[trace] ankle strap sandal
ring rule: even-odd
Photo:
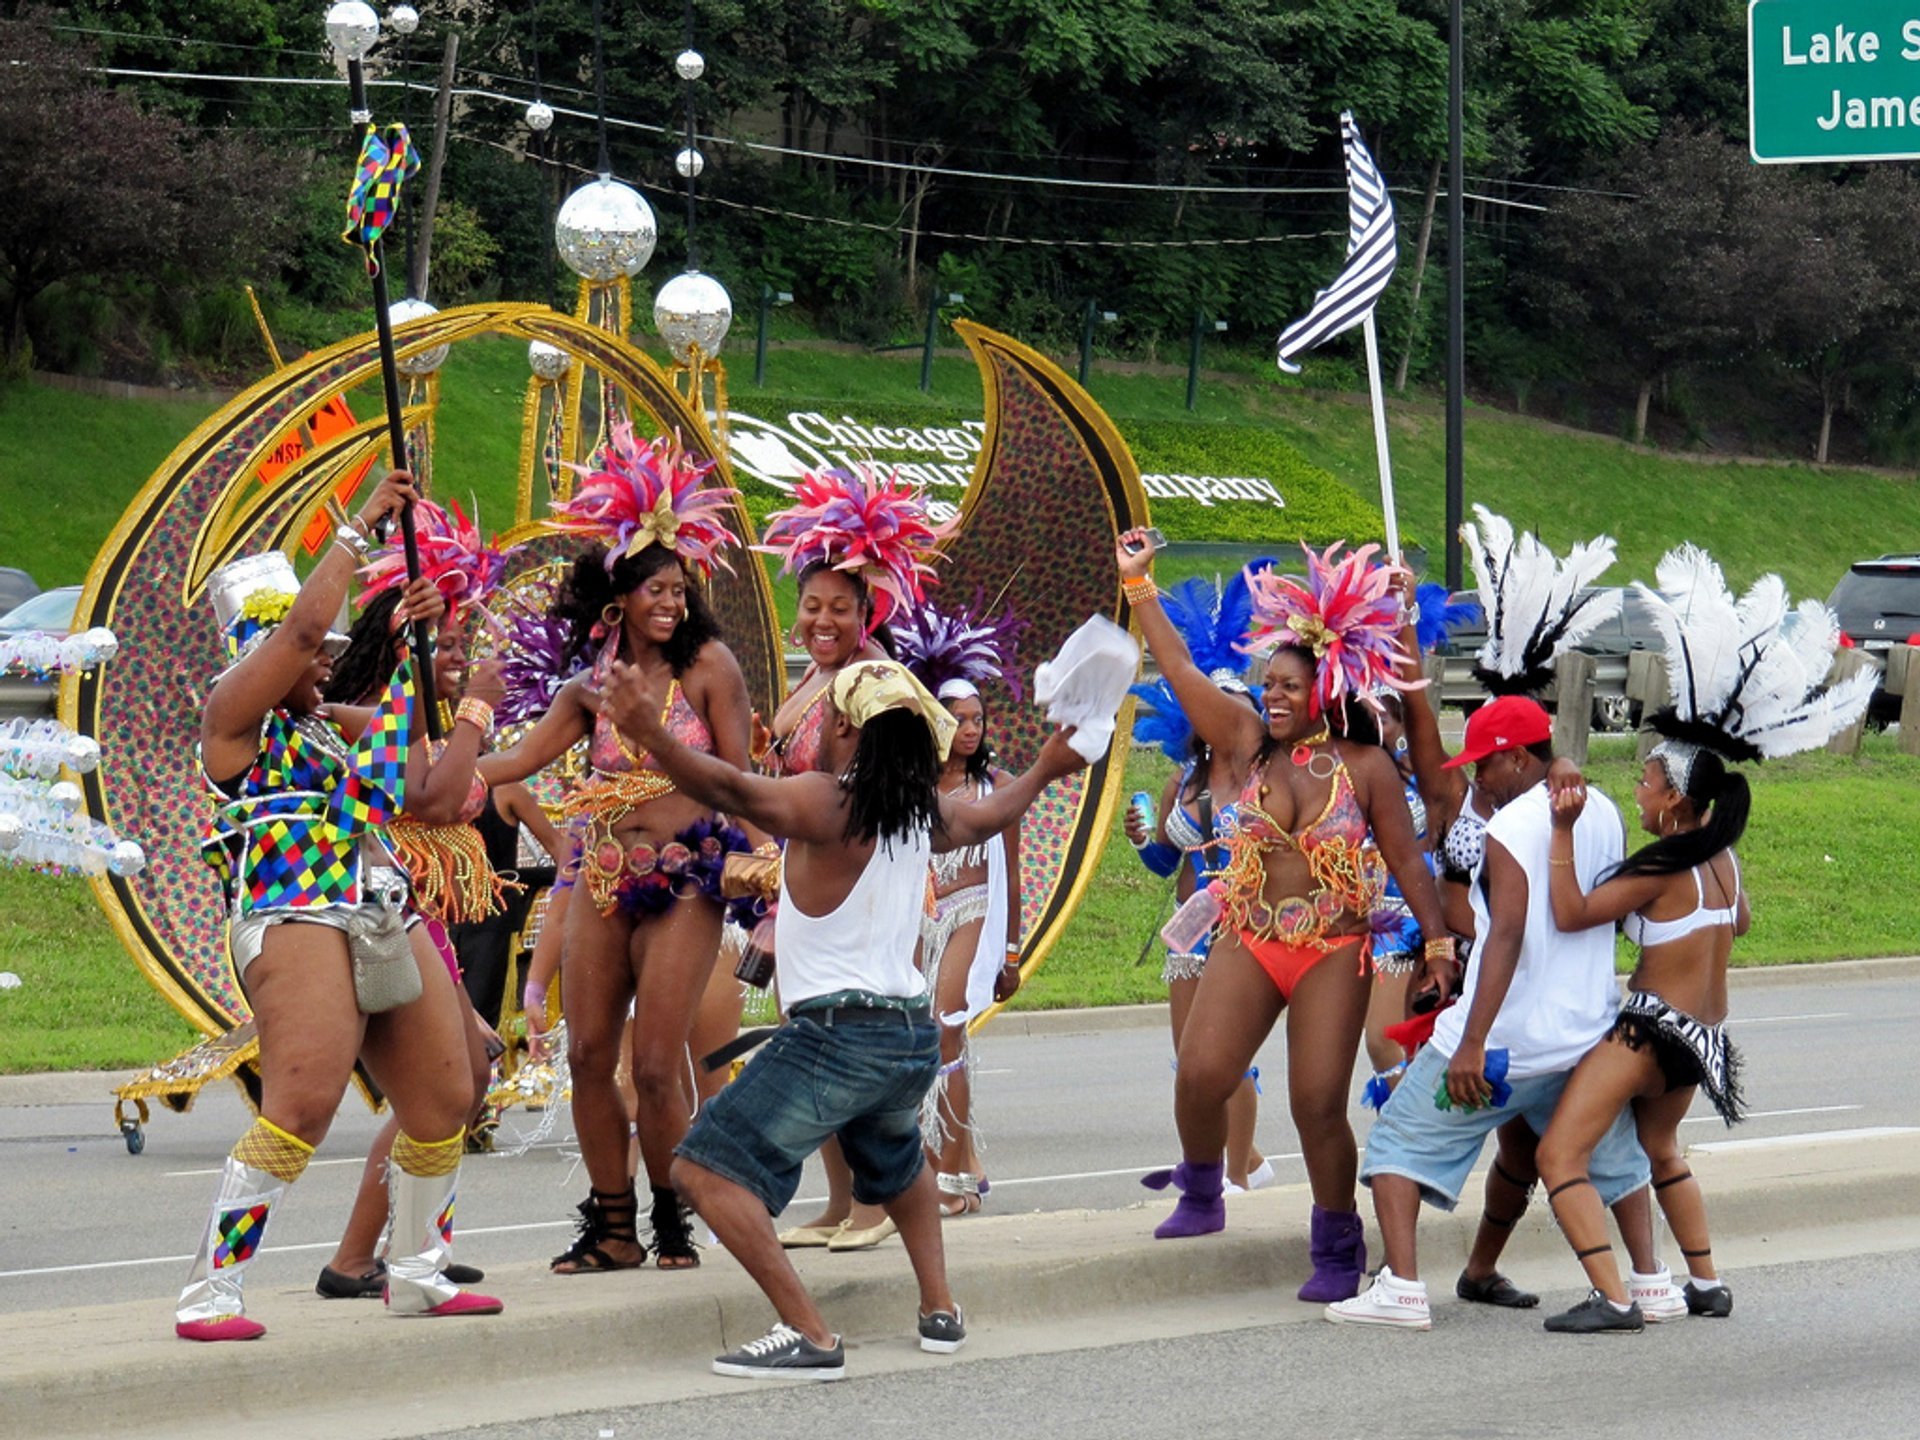
[[[691,1214],[671,1187],[652,1186],[653,1203],[650,1218],[651,1236],[657,1267],[661,1269],[684,1269],[697,1267],[701,1261],[693,1239]]]
[[[620,1192],[592,1192],[578,1207],[580,1218],[576,1238],[569,1248],[550,1262],[550,1268],[557,1274],[595,1273],[639,1268],[644,1262],[647,1252],[636,1231],[637,1201],[633,1187]],[[603,1247],[609,1245],[633,1245],[637,1253],[632,1259],[620,1258]]]

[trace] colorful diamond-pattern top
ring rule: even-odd
[[[402,664],[358,742],[351,746],[333,721],[315,716],[294,717],[276,709],[263,720],[259,757],[234,796],[222,795],[202,842],[203,855],[221,876],[238,914],[361,903],[361,842],[366,833],[390,823],[402,810],[414,688],[410,663]]]

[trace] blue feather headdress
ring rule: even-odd
[[[1417,586],[1416,601],[1419,616],[1416,626],[1418,644],[1422,654],[1430,654],[1446,643],[1454,630],[1482,619],[1484,612],[1480,605],[1472,601],[1450,602],[1450,592],[1441,584],[1429,582]]]
[[[1245,677],[1254,659],[1239,649],[1251,629],[1253,606],[1246,575],[1270,568],[1272,560],[1261,559],[1221,582],[1192,577],[1159,597],[1166,616],[1181,635],[1196,666],[1222,687],[1252,693]],[[1140,701],[1132,732],[1137,742],[1154,745],[1178,765],[1189,760],[1193,730],[1182,706],[1164,677],[1134,685],[1129,692]]]

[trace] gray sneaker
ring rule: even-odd
[[[1710,1290],[1702,1290],[1690,1281],[1684,1288],[1684,1296],[1688,1315],[1712,1318],[1725,1318],[1731,1316],[1733,1304],[1730,1288],[1724,1283]]]
[[[844,1348],[838,1335],[830,1348],[820,1347],[784,1323],[776,1323],[765,1335],[713,1360],[712,1369],[716,1374],[739,1378],[788,1378],[819,1381],[837,1381],[844,1378]]]
[[[1582,1302],[1565,1313],[1548,1318],[1543,1327],[1550,1332],[1577,1334],[1610,1333],[1638,1333],[1644,1330],[1646,1320],[1638,1304],[1630,1304],[1625,1312],[1620,1311],[1596,1288]]]
[[[941,1354],[951,1354],[957,1352],[965,1342],[966,1334],[963,1314],[956,1305],[955,1311],[937,1311],[919,1316],[918,1327],[922,1352]]]

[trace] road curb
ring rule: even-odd
[[[412,1433],[479,1378],[523,1377],[531,1383],[502,1386],[495,1422],[550,1416],[563,1407],[570,1376],[618,1377],[640,1366],[703,1369],[710,1356],[763,1332],[771,1312],[743,1272],[717,1255],[693,1275],[650,1271],[569,1280],[532,1265],[500,1266],[485,1287],[508,1300],[507,1317],[418,1324],[395,1320],[370,1304],[323,1302],[295,1286],[255,1291],[250,1311],[272,1329],[261,1343],[194,1346],[172,1338],[164,1302],[12,1315],[0,1338],[0,1382],[11,1432],[39,1436],[142,1432],[156,1416],[204,1418],[206,1434],[268,1412],[292,1413],[354,1397],[393,1417],[362,1434]],[[976,1331],[1038,1320],[1053,1324],[1120,1309],[1140,1314],[1171,1300],[1258,1296],[1282,1316],[1307,1272],[1308,1192],[1297,1186],[1233,1198],[1226,1232],[1191,1242],[1155,1242],[1149,1232],[1168,1206],[1162,1197],[1135,1209],[981,1216],[948,1226],[949,1275]],[[1920,1129],[1891,1128],[1808,1143],[1749,1142],[1694,1150],[1691,1162],[1707,1194],[1718,1248],[1762,1243],[1776,1256],[1832,1233],[1836,1225],[1904,1219],[1920,1176]],[[905,1255],[893,1244],[845,1256],[803,1251],[796,1262],[830,1321],[845,1333],[856,1373],[863,1348],[909,1345],[916,1299]],[[1443,1316],[1479,1210],[1479,1175],[1457,1214],[1423,1213],[1420,1236],[1423,1273]],[[1544,1204],[1535,1203],[1516,1231],[1507,1257],[1515,1266],[1551,1265],[1570,1291],[1582,1282]]]

